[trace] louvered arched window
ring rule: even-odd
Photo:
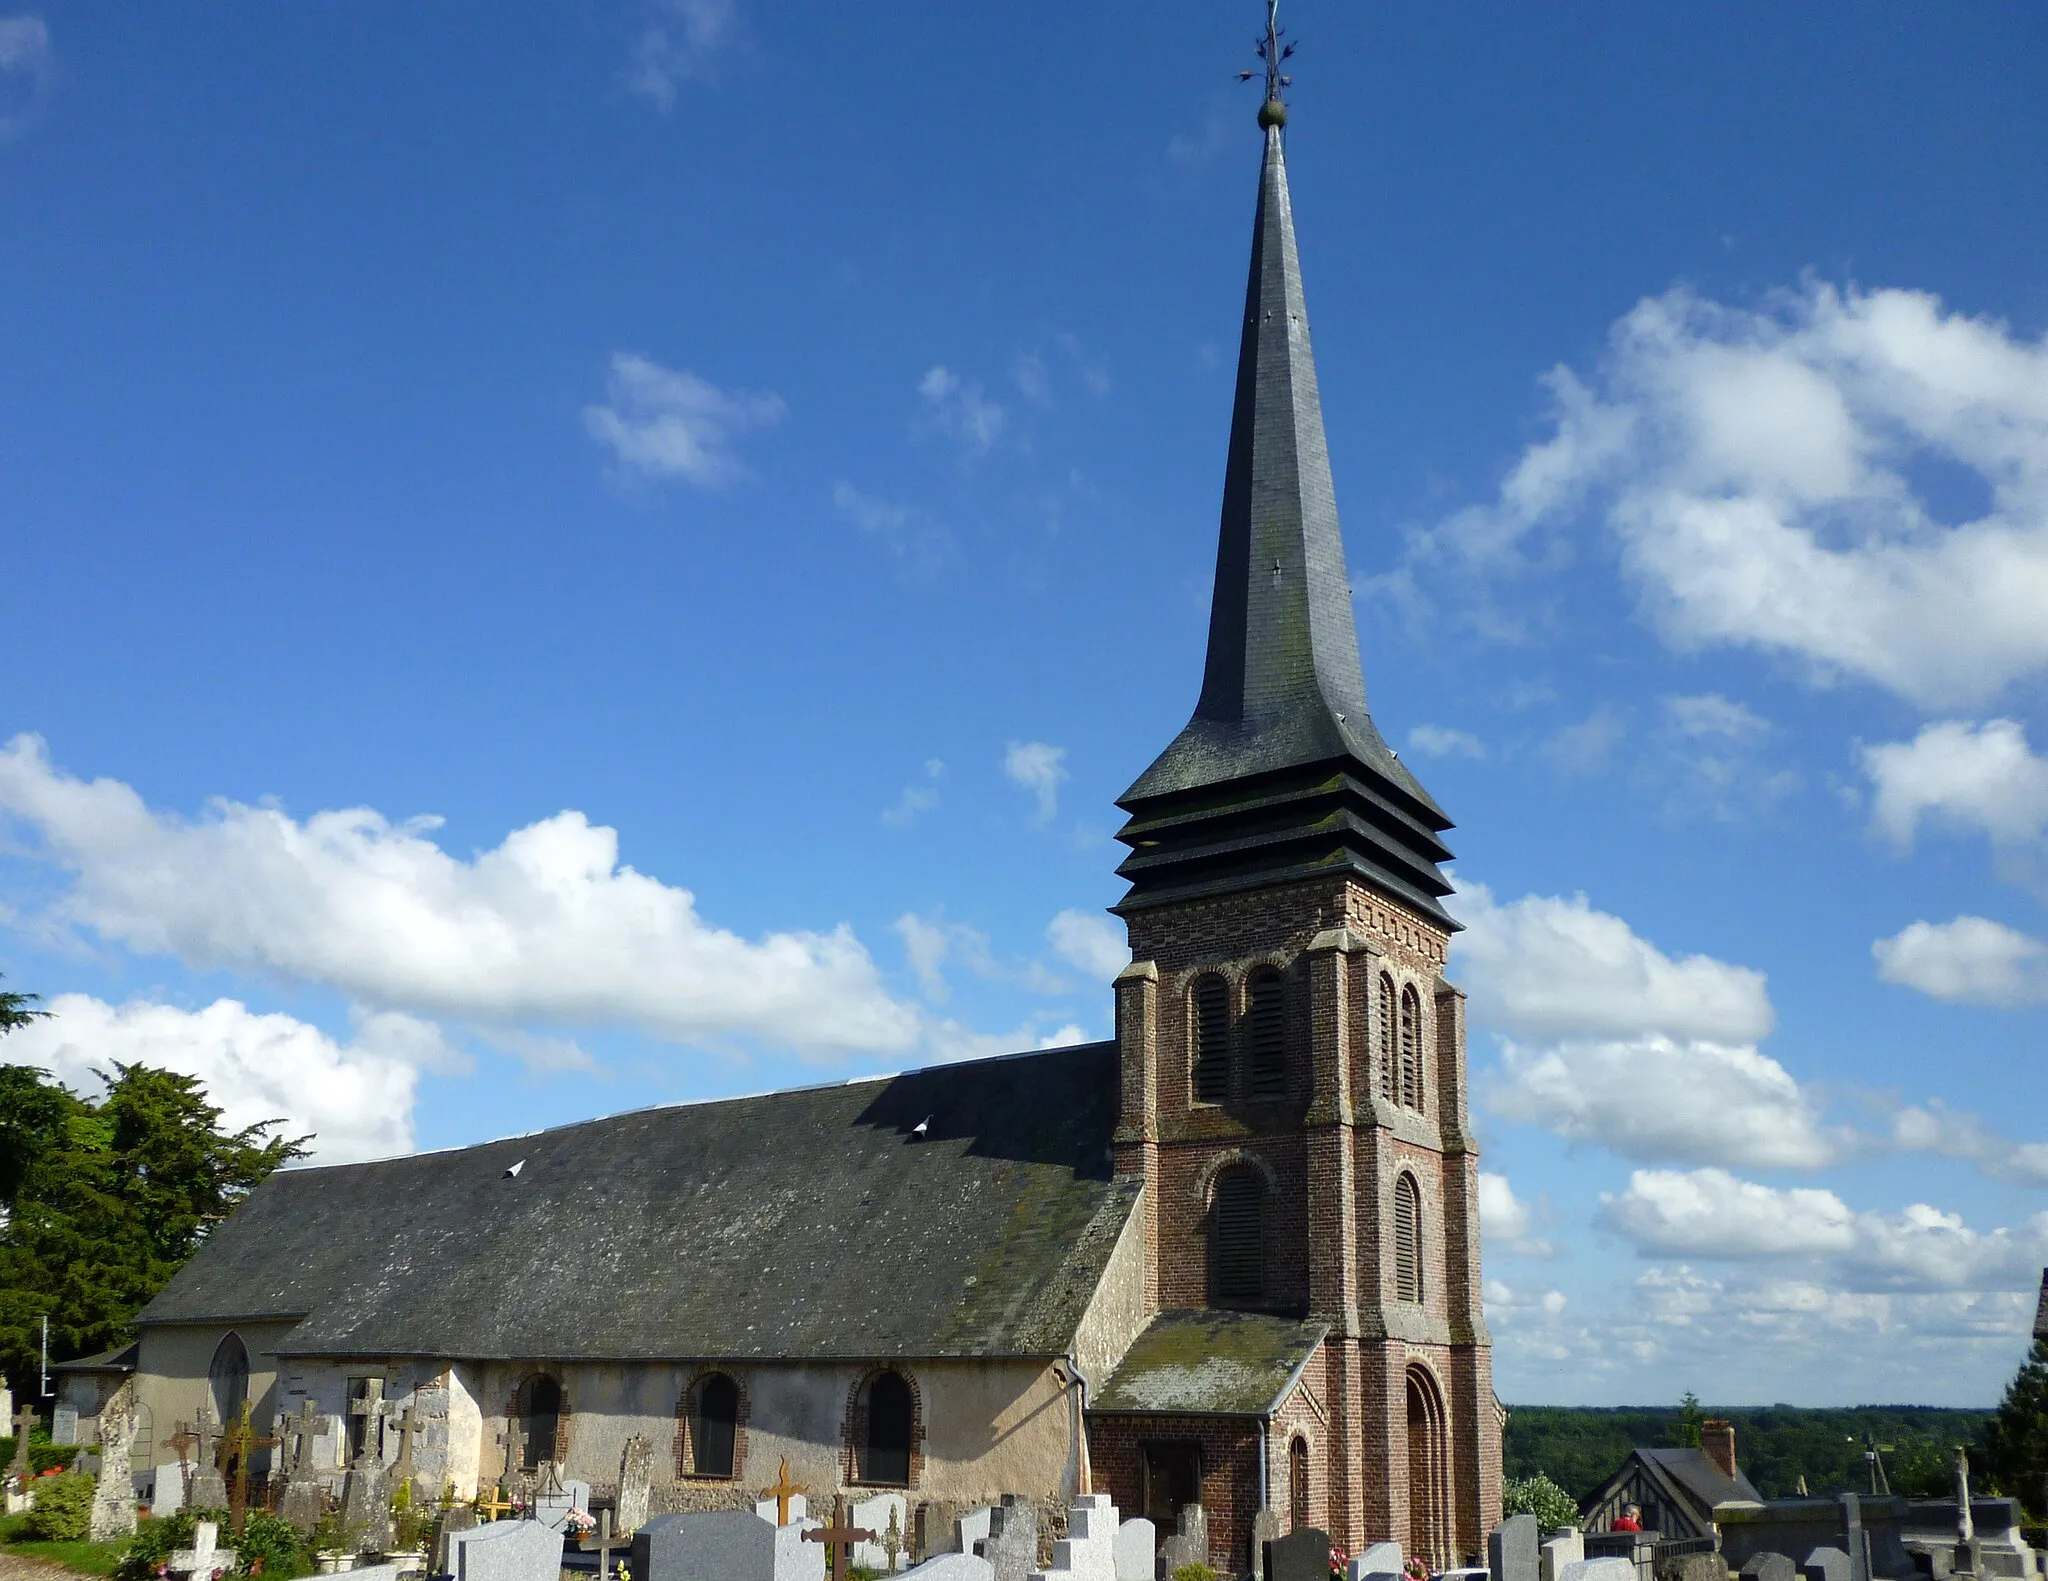
[[[1212,1211],[1211,1306],[1223,1307],[1257,1304],[1263,1293],[1263,1236],[1262,1213],[1263,1182],[1256,1170],[1240,1167],[1225,1171],[1216,1181]]]
[[[1402,1302],[1419,1303],[1423,1300],[1421,1206],[1419,1189],[1412,1175],[1404,1171],[1396,1176],[1394,1191],[1394,1252],[1396,1299]]]
[[[1379,1072],[1380,1095],[1392,1102],[1396,1097],[1395,1072],[1397,1064],[1396,991],[1391,975],[1382,973],[1379,978],[1380,1045]]]
[[[1420,1012],[1419,999],[1413,987],[1402,989],[1399,1006],[1400,1100],[1404,1106],[1418,1110],[1423,1108]]]
[[[1282,1098],[1286,1090],[1285,1000],[1283,979],[1278,971],[1266,968],[1253,976],[1249,985],[1246,1022],[1250,1096],[1256,1099]]]
[[[1212,973],[1198,979],[1191,995],[1193,1057],[1192,1084],[1194,1099],[1204,1103],[1224,1103],[1229,1097],[1229,988],[1223,977]]]

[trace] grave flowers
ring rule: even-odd
[[[1431,1572],[1427,1561],[1418,1556],[1407,1558],[1403,1567],[1403,1574],[1407,1581],[1430,1581]]]
[[[1330,1547],[1330,1581],[1346,1581],[1350,1556],[1342,1544],[1332,1540]]]
[[[593,1517],[583,1510],[571,1507],[563,1518],[563,1531],[566,1538],[571,1541],[577,1541],[589,1536],[596,1530],[597,1522]]]

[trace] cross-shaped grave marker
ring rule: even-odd
[[[489,1496],[477,1499],[474,1507],[479,1514],[494,1522],[514,1509],[514,1505],[501,1496],[501,1490],[494,1490]]]
[[[392,1479],[394,1490],[399,1486],[411,1484],[414,1477],[413,1445],[420,1430],[413,1405],[408,1403],[401,1412],[398,1429],[400,1444]]]
[[[832,1522],[826,1527],[803,1531],[800,1540],[827,1544],[828,1575],[835,1581],[846,1581],[851,1563],[851,1548],[855,1543],[876,1541],[878,1535],[871,1530],[850,1527],[847,1501],[844,1495],[835,1495]]]
[[[311,1463],[314,1442],[321,1424],[321,1417],[312,1399],[303,1399],[298,1416],[286,1419],[282,1436],[288,1437],[287,1480],[307,1480],[314,1469]]]
[[[891,1574],[896,1573],[898,1557],[903,1549],[903,1534],[897,1507],[891,1504],[888,1525],[880,1539],[887,1561],[886,1570]]]
[[[362,1380],[364,1392],[350,1399],[347,1408],[349,1416],[362,1421],[361,1447],[356,1459],[381,1459],[381,1442],[379,1425],[385,1410],[385,1402],[382,1397],[383,1379],[372,1377]]]
[[[201,1581],[208,1581],[216,1574],[233,1569],[238,1561],[235,1550],[217,1548],[218,1527],[212,1521],[202,1521],[195,1524],[193,1547],[174,1551],[168,1556],[167,1567],[171,1573],[182,1573]]]
[[[789,1507],[791,1498],[809,1493],[807,1486],[794,1484],[790,1480],[787,1456],[781,1458],[777,1483],[761,1490],[760,1495],[763,1499],[772,1498],[777,1501],[777,1527],[789,1525]]]
[[[232,1526],[239,1531],[247,1510],[250,1486],[250,1463],[255,1449],[275,1447],[281,1442],[277,1437],[259,1437],[254,1434],[250,1419],[250,1404],[245,1400],[241,1407],[237,1424],[229,1433],[223,1445],[224,1460],[235,1468],[229,1491],[229,1508]]]
[[[508,1415],[505,1429],[497,1438],[503,1452],[503,1463],[499,1484],[500,1495],[509,1493],[515,1477],[523,1468],[524,1431],[519,1418],[515,1415]]]
[[[39,1418],[33,1408],[25,1403],[16,1411],[14,1419],[15,1442],[12,1458],[7,1471],[7,1476],[26,1479],[30,1468],[29,1447],[30,1436]]]
[[[614,1533],[612,1512],[607,1509],[598,1512],[596,1529],[594,1533],[579,1540],[578,1546],[581,1551],[594,1551],[599,1555],[598,1581],[607,1581],[611,1573],[611,1555],[619,1547],[623,1545]]]

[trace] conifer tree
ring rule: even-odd
[[[2048,1478],[2048,1336],[2034,1339],[2027,1358],[2008,1387],[1999,1408],[1986,1430],[1986,1456],[1991,1477],[1999,1490],[2040,1514],[2044,1509],[2044,1478]]]

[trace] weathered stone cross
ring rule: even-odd
[[[762,1498],[775,1498],[777,1505],[777,1527],[789,1525],[789,1506],[791,1498],[809,1493],[808,1487],[790,1482],[788,1461],[786,1456],[781,1458],[777,1483],[760,1491]]]
[[[832,1523],[826,1527],[804,1531],[800,1540],[827,1544],[828,1575],[835,1581],[846,1581],[851,1564],[851,1548],[854,1543],[875,1541],[878,1535],[870,1530],[850,1527],[847,1499],[843,1494],[835,1496]]]
[[[13,1454],[7,1472],[8,1476],[26,1478],[30,1467],[29,1450],[30,1435],[39,1418],[31,1406],[25,1404],[17,1410],[14,1420],[15,1440]]]
[[[218,1527],[211,1520],[196,1523],[192,1548],[174,1551],[168,1556],[167,1567],[170,1572],[187,1574],[197,1581],[209,1581],[217,1574],[234,1568],[237,1558],[235,1550],[217,1548]]]

